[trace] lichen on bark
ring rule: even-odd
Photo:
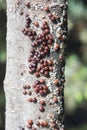
[[[7,60],[6,75],[4,83],[4,88],[6,96],[6,130],[29,130],[27,129],[36,130],[64,130],[64,87],[65,77],[64,73],[65,65],[65,54],[67,38],[67,1],[65,0],[24,0],[26,1],[20,0],[7,1]]]

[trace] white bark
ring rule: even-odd
[[[66,13],[65,9],[66,5],[66,0],[30,0],[31,9],[27,9],[24,4],[27,0],[26,1],[20,0],[7,0],[7,57],[6,74],[4,83],[4,87],[6,98],[6,124],[5,129],[8,130],[28,130],[27,125],[27,120],[32,119],[34,123],[34,127],[35,127],[39,130],[58,130],[58,128],[56,129],[49,127],[37,127],[35,123],[35,121],[36,121],[40,120],[38,118],[40,115],[42,120],[46,120],[50,123],[48,117],[49,114],[53,115],[57,113],[56,117],[57,115],[58,117],[58,112],[61,112],[60,108],[61,109],[65,109],[63,107],[63,102],[61,99],[63,95],[59,95],[58,97],[59,103],[52,106],[49,105],[48,102],[52,98],[49,96],[53,96],[54,92],[55,92],[56,88],[55,86],[52,87],[52,91],[48,94],[48,98],[39,96],[39,97],[34,93],[32,88],[32,93],[33,93],[32,97],[36,97],[38,100],[42,99],[47,100],[45,108],[45,112],[41,113],[39,110],[39,106],[40,106],[38,102],[36,104],[32,103],[29,103],[27,100],[29,96],[27,95],[23,95],[23,86],[26,84],[33,85],[34,81],[35,83],[36,77],[33,75],[29,74],[29,64],[28,59],[30,54],[31,44],[31,40],[26,36],[21,31],[25,25],[25,18],[26,12],[29,12],[30,16],[33,21],[38,21],[41,26],[43,18],[43,17],[47,17],[45,19],[49,21],[49,25],[51,29],[51,31],[54,35],[55,40],[56,34],[59,35],[59,32],[56,31],[64,31],[64,28],[61,28],[58,23],[58,25],[54,24],[53,26],[47,16],[46,12],[42,10],[42,7],[50,6],[52,12],[60,13],[59,14],[61,18],[59,23],[63,23],[64,18],[62,13]],[[59,83],[61,84],[64,74],[60,71],[64,69],[64,65],[61,62],[58,57],[65,53],[62,51],[65,50],[65,43],[62,44],[61,45],[60,50],[57,55],[55,52],[51,54],[54,58],[54,62],[55,60],[58,64],[52,74],[52,71],[51,74],[51,78],[55,77],[55,72],[57,72],[56,78],[60,79],[59,80]],[[60,117],[61,119],[58,123],[58,119],[54,119],[56,120],[59,127],[59,130],[64,130],[63,126],[64,115]],[[51,84],[50,83],[54,81],[50,78],[46,78],[46,82],[48,85],[49,89],[51,88]],[[21,9],[24,13],[21,17],[19,13]],[[39,32],[40,34],[40,29],[35,28],[38,34]],[[62,89],[62,93],[63,93],[63,87],[60,85],[60,88],[59,86],[57,87]]]

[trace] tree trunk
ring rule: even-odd
[[[11,0],[7,0],[7,59],[6,74],[4,83],[4,87],[6,98],[6,130],[29,130],[27,129],[36,130],[64,130],[64,86],[65,78],[64,74],[65,58],[65,47],[66,43],[67,25],[67,4],[66,0]]]

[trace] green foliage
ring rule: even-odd
[[[5,12],[6,4],[5,0],[0,0],[0,62],[5,62],[6,60],[6,33],[5,35],[6,31],[6,24],[5,26],[6,22],[6,17]]]
[[[5,43],[6,39],[5,41],[5,36],[4,32],[0,31],[0,60],[1,62],[5,62],[6,60],[6,51],[5,49],[6,47],[5,48],[6,44],[5,46],[6,41]]]
[[[5,99],[4,94],[0,92],[0,106],[3,107],[5,106]]]
[[[77,1],[79,0],[69,0],[69,19],[70,17],[71,21],[75,21],[74,22],[78,20],[83,21],[83,19],[86,19],[87,21],[87,14],[86,16],[87,12],[87,8],[86,8],[81,0]],[[85,12],[85,13],[84,14],[84,12]]]
[[[0,9],[5,9],[6,7],[6,1],[4,0],[0,0]]]
[[[84,103],[86,100],[87,102],[87,67],[86,67],[82,64],[81,63],[79,60],[79,58],[75,55],[73,55],[71,56],[67,59],[66,70],[65,72],[66,76],[66,82],[65,86],[66,86],[65,90],[66,104],[65,102],[67,109],[66,108],[67,112],[69,109],[70,113],[72,109],[72,111],[76,109],[75,108],[81,107]]]
[[[80,39],[82,43],[87,44],[87,28],[83,29],[82,29],[80,33],[79,38]]]
[[[87,130],[87,125],[82,125],[82,126],[74,128],[70,128],[66,130]]]

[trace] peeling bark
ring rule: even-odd
[[[64,73],[65,65],[65,51],[67,39],[67,1],[65,0],[26,0],[8,0],[7,3],[7,59],[6,74],[4,83],[4,87],[6,98],[6,130],[30,130],[28,129],[35,130],[64,130],[64,87],[65,77]],[[35,44],[36,41],[36,46]]]

